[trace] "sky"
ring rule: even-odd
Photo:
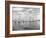
[[[34,8],[22,7],[12,7],[12,12],[13,18],[12,16],[13,20],[16,18],[16,20],[20,20],[31,21],[36,20],[40,20],[40,8]]]

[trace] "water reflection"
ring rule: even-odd
[[[39,25],[40,21],[41,20],[37,20],[35,21],[16,21],[14,26],[13,30],[40,30],[40,25],[39,27],[40,23]]]

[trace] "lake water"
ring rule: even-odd
[[[18,21],[14,22],[14,20],[12,24],[14,26],[12,27],[13,29],[13,31],[22,30],[40,30],[40,20],[36,21]]]

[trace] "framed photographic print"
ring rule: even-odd
[[[20,1],[22,2],[18,1],[6,1],[5,6],[5,21],[6,19],[5,24],[6,24],[5,27],[6,27],[5,30],[5,36],[8,37],[15,37],[22,36],[26,36],[39,35],[44,35],[45,33],[45,28],[44,30],[45,26],[45,11],[44,13],[45,10],[44,3],[40,3],[30,2],[24,2]]]

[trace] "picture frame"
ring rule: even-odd
[[[44,35],[45,34],[45,7],[44,7],[45,6],[44,3],[36,3],[36,2],[22,2],[22,1],[5,1],[5,37],[18,37],[18,36],[34,36],[34,35]],[[38,19],[40,20],[39,22],[34,22],[33,20],[35,20],[35,21]],[[14,14],[16,18],[15,18],[17,20],[16,22],[13,18],[14,18]],[[12,20],[14,20],[16,24],[16,26],[14,26],[14,22]],[[24,19],[25,21],[23,21],[23,23],[22,22],[20,23],[21,20],[23,20]],[[17,17],[17,15],[20,15],[20,17]],[[30,19],[28,19],[28,16],[29,16]],[[28,23],[30,22],[30,24],[28,25]],[[27,15],[30,14],[31,16]],[[29,22],[26,21],[28,20]],[[24,15],[26,15],[25,17]],[[31,21],[33,21],[32,23]],[[39,24],[39,26],[37,26]],[[17,19],[20,18],[20,19]],[[22,8],[22,7],[24,7]],[[25,12],[25,11],[27,11]],[[14,13],[14,12],[16,12]],[[37,13],[37,12],[39,12]],[[23,13],[25,13],[23,14]],[[32,20],[32,19],[34,19]],[[20,24],[20,26],[19,25]],[[35,25],[37,25],[35,26]],[[24,10],[24,11],[23,10]],[[19,11],[19,12],[18,12]],[[23,12],[22,11],[23,11]],[[21,13],[22,13],[22,14]],[[35,14],[35,15],[34,14]],[[38,15],[37,14],[38,14]],[[22,15],[23,15],[23,16]],[[34,15],[34,16],[33,16]],[[37,16],[37,17],[36,16]],[[22,17],[22,18],[21,17]],[[40,17],[40,18],[39,17]],[[20,21],[19,21],[20,20]],[[31,21],[30,21],[31,20]],[[19,24],[18,23],[19,23]],[[24,24],[25,24],[25,25]],[[27,24],[27,25],[26,24]],[[33,25],[32,25],[33,24]],[[17,25],[18,25],[18,26]],[[23,25],[23,26],[22,25]],[[26,26],[25,25],[26,25]],[[21,26],[22,26],[22,27]],[[32,27],[32,28],[31,28]],[[36,27],[37,27],[37,28]]]

